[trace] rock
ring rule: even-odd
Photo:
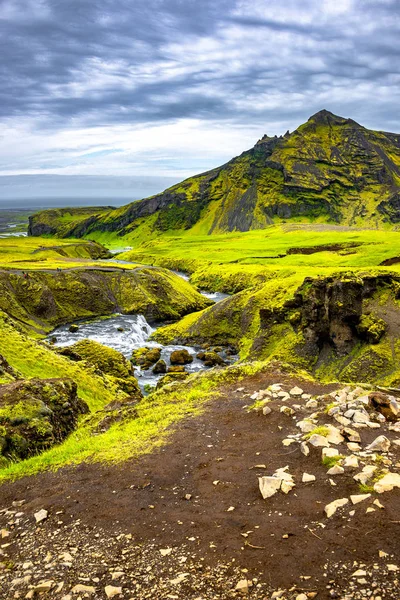
[[[23,459],[49,448],[62,441],[76,428],[79,416],[89,410],[87,404],[77,396],[77,384],[69,379],[32,379],[25,381],[18,381],[0,386],[0,403],[1,425],[0,448],[0,462],[2,456],[14,459]]]
[[[312,434],[308,441],[312,446],[317,447],[329,447],[329,443],[326,437],[323,436],[318,434]]]
[[[270,407],[268,406],[264,406],[262,410],[264,416],[265,414],[265,416],[271,413],[272,411]]]
[[[308,446],[305,441],[300,444],[300,449],[302,453],[304,456],[308,456],[310,451]]]
[[[374,490],[379,493],[383,493],[391,490],[395,487],[400,488],[400,474],[396,473],[389,472],[380,479],[374,484]]]
[[[352,419],[354,423],[364,424],[368,423],[370,419],[368,414],[366,411],[356,410],[353,415]]]
[[[112,598],[114,597],[122,594],[122,587],[116,587],[109,585],[104,588],[104,590],[107,597],[108,598]]]
[[[315,399],[311,399],[306,402],[306,408],[310,409],[314,409],[318,408],[318,403]]]
[[[281,406],[280,408],[280,412],[288,416],[293,416],[291,415],[295,414],[295,410],[292,408],[288,406]]]
[[[165,374],[167,371],[167,366],[164,360],[163,361],[162,359],[157,361],[152,370],[153,374],[157,375],[158,374]]]
[[[168,367],[167,372],[168,373],[182,373],[186,372],[185,369],[186,368],[182,365],[176,365]]]
[[[95,593],[96,592],[96,588],[92,586],[89,586],[81,584],[78,584],[71,589],[71,593],[76,594],[81,593],[90,595]]]
[[[306,420],[303,420],[296,423],[296,427],[298,427],[302,433],[309,433],[315,429],[315,424],[310,421]]]
[[[302,482],[305,483],[314,482],[316,479],[317,478],[313,475],[307,473],[303,473],[302,478]]]
[[[327,425],[328,432],[325,436],[329,443],[334,444],[339,444],[343,442],[344,441],[344,437],[343,437],[338,429],[332,425]]]
[[[373,442],[366,447],[366,450],[377,452],[388,452],[389,449],[391,444],[389,439],[382,435],[376,438]]]
[[[249,588],[253,585],[252,581],[244,579],[245,580],[240,580],[237,584],[235,588],[235,590],[246,594],[249,592]]]
[[[139,400],[142,396],[137,380],[134,375],[134,370],[130,361],[126,359],[123,354],[112,348],[90,339],[83,339],[70,346],[65,347],[58,349],[58,353],[68,357],[75,361],[85,361],[90,364],[103,373],[112,377],[115,384],[123,391],[132,396],[136,395]]]
[[[44,509],[41,509],[41,510],[35,513],[34,516],[36,523],[39,523],[47,519],[48,517],[48,511]]]
[[[337,464],[336,464],[327,471],[327,475],[336,475],[343,474],[344,472],[344,468]]]
[[[352,455],[346,457],[345,458],[342,464],[343,464],[343,467],[350,468],[358,468],[359,464],[358,458],[356,456]]]
[[[304,393],[302,389],[300,387],[296,386],[289,391],[289,394],[292,396],[300,396]]]
[[[389,396],[381,392],[371,392],[368,397],[369,401],[369,405],[376,411],[383,415],[387,421],[395,421],[399,419],[400,415],[400,407],[398,402],[393,396]]]
[[[226,364],[224,360],[217,354],[214,352],[206,352],[203,359],[204,365],[208,367],[221,366]]]
[[[160,552],[161,556],[167,556],[171,554],[172,550],[172,548],[169,548],[165,549],[160,549]]]
[[[181,349],[183,350],[176,350],[171,353],[170,357],[170,361],[172,365],[184,365],[193,362],[193,356],[185,349]]]
[[[266,476],[258,478],[260,491],[263,498],[264,499],[271,497],[276,493],[277,493],[281,486],[281,479],[274,476]]]
[[[377,469],[377,467],[373,465],[366,465],[362,470],[360,473],[356,474],[353,478],[356,482],[357,481],[362,484],[365,484],[370,480]]]
[[[32,590],[36,593],[43,593],[48,592],[54,587],[55,583],[53,580],[47,580],[49,581],[44,581],[36,585]]]
[[[69,328],[69,332],[71,333],[75,333],[79,331],[79,326],[75,324],[71,324]]]
[[[371,497],[371,496],[370,492],[369,494],[362,494],[354,495],[350,495],[350,499],[353,505],[360,503]]]
[[[339,456],[339,453],[337,449],[333,448],[325,448],[325,446],[322,450],[322,459],[329,458],[333,458]]]
[[[160,360],[161,354],[161,349],[159,348],[142,347],[133,351],[131,358],[131,363],[136,366],[140,366],[144,370],[148,370],[151,366],[156,364]]]
[[[335,514],[338,509],[344,506],[349,502],[349,498],[342,498],[334,501],[330,503],[325,506],[324,510],[328,518],[332,517]]]
[[[159,389],[165,385],[180,381],[182,381],[189,377],[189,373],[185,372],[180,372],[176,373],[169,373],[163,376],[157,383],[156,389]]]
[[[352,429],[348,427],[344,427],[341,431],[342,435],[350,442],[357,442],[357,443],[361,442],[361,438],[359,433],[353,429]]]

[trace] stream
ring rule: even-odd
[[[161,349],[161,357],[170,367],[170,354],[175,350],[186,349],[193,357],[193,362],[185,366],[186,371],[191,373],[207,369],[202,361],[195,357],[201,348],[197,347],[174,345],[164,345],[148,340],[151,335],[157,328],[150,325],[142,314],[130,315],[118,314],[107,317],[75,322],[79,327],[78,331],[73,333],[69,331],[71,323],[59,326],[48,335],[47,342],[56,339],[54,345],[59,347],[71,345],[83,339],[90,339],[112,348],[120,352],[129,360],[134,350],[143,346],[152,347],[157,347]],[[151,369],[142,371],[139,367],[135,367],[135,374],[143,392],[146,385],[154,386],[162,375],[154,375]],[[217,292],[200,292],[217,303],[230,295]],[[233,356],[227,357],[222,352],[221,355],[228,364],[234,362],[238,358]],[[185,273],[175,272],[186,280],[190,279]]]

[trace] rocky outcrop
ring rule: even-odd
[[[79,415],[88,412],[87,404],[77,396],[77,386],[72,380],[64,379],[41,380],[35,379],[28,381],[20,381],[0,386],[0,463],[9,460],[22,459],[40,452],[61,441],[76,428]]]
[[[92,340],[84,339],[72,345],[58,349],[58,353],[75,361],[84,361],[93,366],[101,373],[111,377],[113,382],[124,392],[133,398],[141,399],[142,395],[137,380],[134,375],[134,371],[130,362],[119,352],[109,347]]]

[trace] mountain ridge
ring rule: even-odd
[[[295,130],[280,136],[263,136],[253,147],[220,166],[182,181],[163,192],[110,211],[94,214],[78,222],[71,218],[66,222],[57,211],[44,211],[30,218],[29,235],[49,234],[64,237],[92,237],[104,233],[136,239],[140,239],[170,231],[192,231],[196,233],[207,234],[258,229],[289,219],[353,225],[359,225],[368,220],[375,226],[390,226],[400,222],[400,134],[369,130],[353,120],[340,117],[324,109],[312,116]]]

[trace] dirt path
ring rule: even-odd
[[[325,598],[399,600],[400,594],[396,572],[389,578],[378,553],[383,550],[394,564],[400,553],[399,520],[399,490],[383,496],[384,509],[365,514],[365,507],[354,514],[327,519],[323,511],[325,504],[339,497],[336,486],[331,484],[318,452],[303,456],[297,444],[295,449],[281,445],[285,435],[297,432],[292,417],[273,409],[270,415],[243,410],[243,406],[252,402],[246,395],[278,382],[287,390],[298,384],[309,394],[324,394],[334,389],[271,373],[249,378],[240,384],[242,391],[236,391],[238,385],[226,387],[219,399],[211,402],[203,415],[182,421],[172,436],[168,445],[147,456],[116,466],[84,465],[3,485],[0,489],[0,529],[12,521],[16,522],[11,535],[5,539],[7,559],[16,565],[33,562],[24,572],[32,579],[11,587],[12,579],[21,579],[21,568],[0,577],[1,598],[23,598],[32,584],[44,579],[55,583],[46,598],[76,598],[80,595],[67,593],[77,584],[95,586],[96,592],[88,597],[104,599],[106,586],[121,587],[119,598],[152,598],[200,599],[244,597],[235,587],[241,580],[253,582],[248,592],[251,598],[266,599],[279,589],[286,590],[280,597],[288,599]],[[311,485],[298,485],[288,496],[280,493],[267,500],[262,500],[258,487],[258,476],[266,475],[285,465],[299,483],[303,472],[315,474],[317,480]],[[351,573],[360,567],[375,574],[347,595]],[[345,473],[340,482],[340,497],[356,493],[352,474]],[[35,529],[33,513],[45,508],[50,516]],[[67,567],[61,565],[62,552],[70,554]],[[12,507],[12,502],[26,500],[22,507]],[[61,582],[64,586],[57,593],[55,585]],[[9,508],[21,516],[4,513]],[[381,577],[375,566],[382,563]]]

